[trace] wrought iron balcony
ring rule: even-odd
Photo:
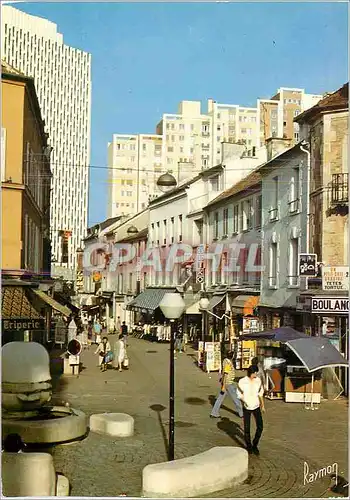
[[[331,203],[334,205],[340,204],[340,205],[348,203],[348,173],[343,173],[339,174],[332,174],[331,195]]]
[[[348,173],[342,173],[338,174],[332,174],[332,180],[330,184],[329,195],[329,202],[328,215],[336,214],[340,215],[344,215],[348,213],[348,204],[349,200],[348,191]]]

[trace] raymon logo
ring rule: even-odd
[[[83,265],[85,274],[90,274],[97,271],[107,270],[115,273],[120,265],[127,264],[133,264],[138,273],[153,270],[157,272],[172,272],[176,266],[189,263],[195,272],[202,273],[204,268],[210,268],[211,273],[219,271],[225,273],[235,272],[260,273],[265,269],[260,263],[260,245],[256,243],[246,244],[238,242],[232,242],[224,244],[202,245],[195,248],[185,243],[174,244],[170,247],[146,247],[139,256],[134,245],[128,244],[114,244],[102,242],[96,242],[85,249]]]

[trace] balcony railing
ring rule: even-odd
[[[343,173],[339,174],[332,174],[331,191],[331,201],[332,205],[342,205],[348,203],[348,173]]]

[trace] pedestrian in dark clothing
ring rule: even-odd
[[[125,345],[126,347],[127,345],[128,329],[127,325],[126,324],[124,320],[121,327],[121,334],[122,334]]]

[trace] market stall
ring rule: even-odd
[[[322,369],[343,366],[348,367],[348,363],[345,359],[327,338],[317,337],[310,337],[289,327],[282,327],[276,329],[244,335],[240,339],[255,341],[257,345],[256,352],[259,359],[263,364],[268,379],[267,396],[272,399],[283,398],[287,402],[299,402],[315,404],[321,402],[322,388]]]

